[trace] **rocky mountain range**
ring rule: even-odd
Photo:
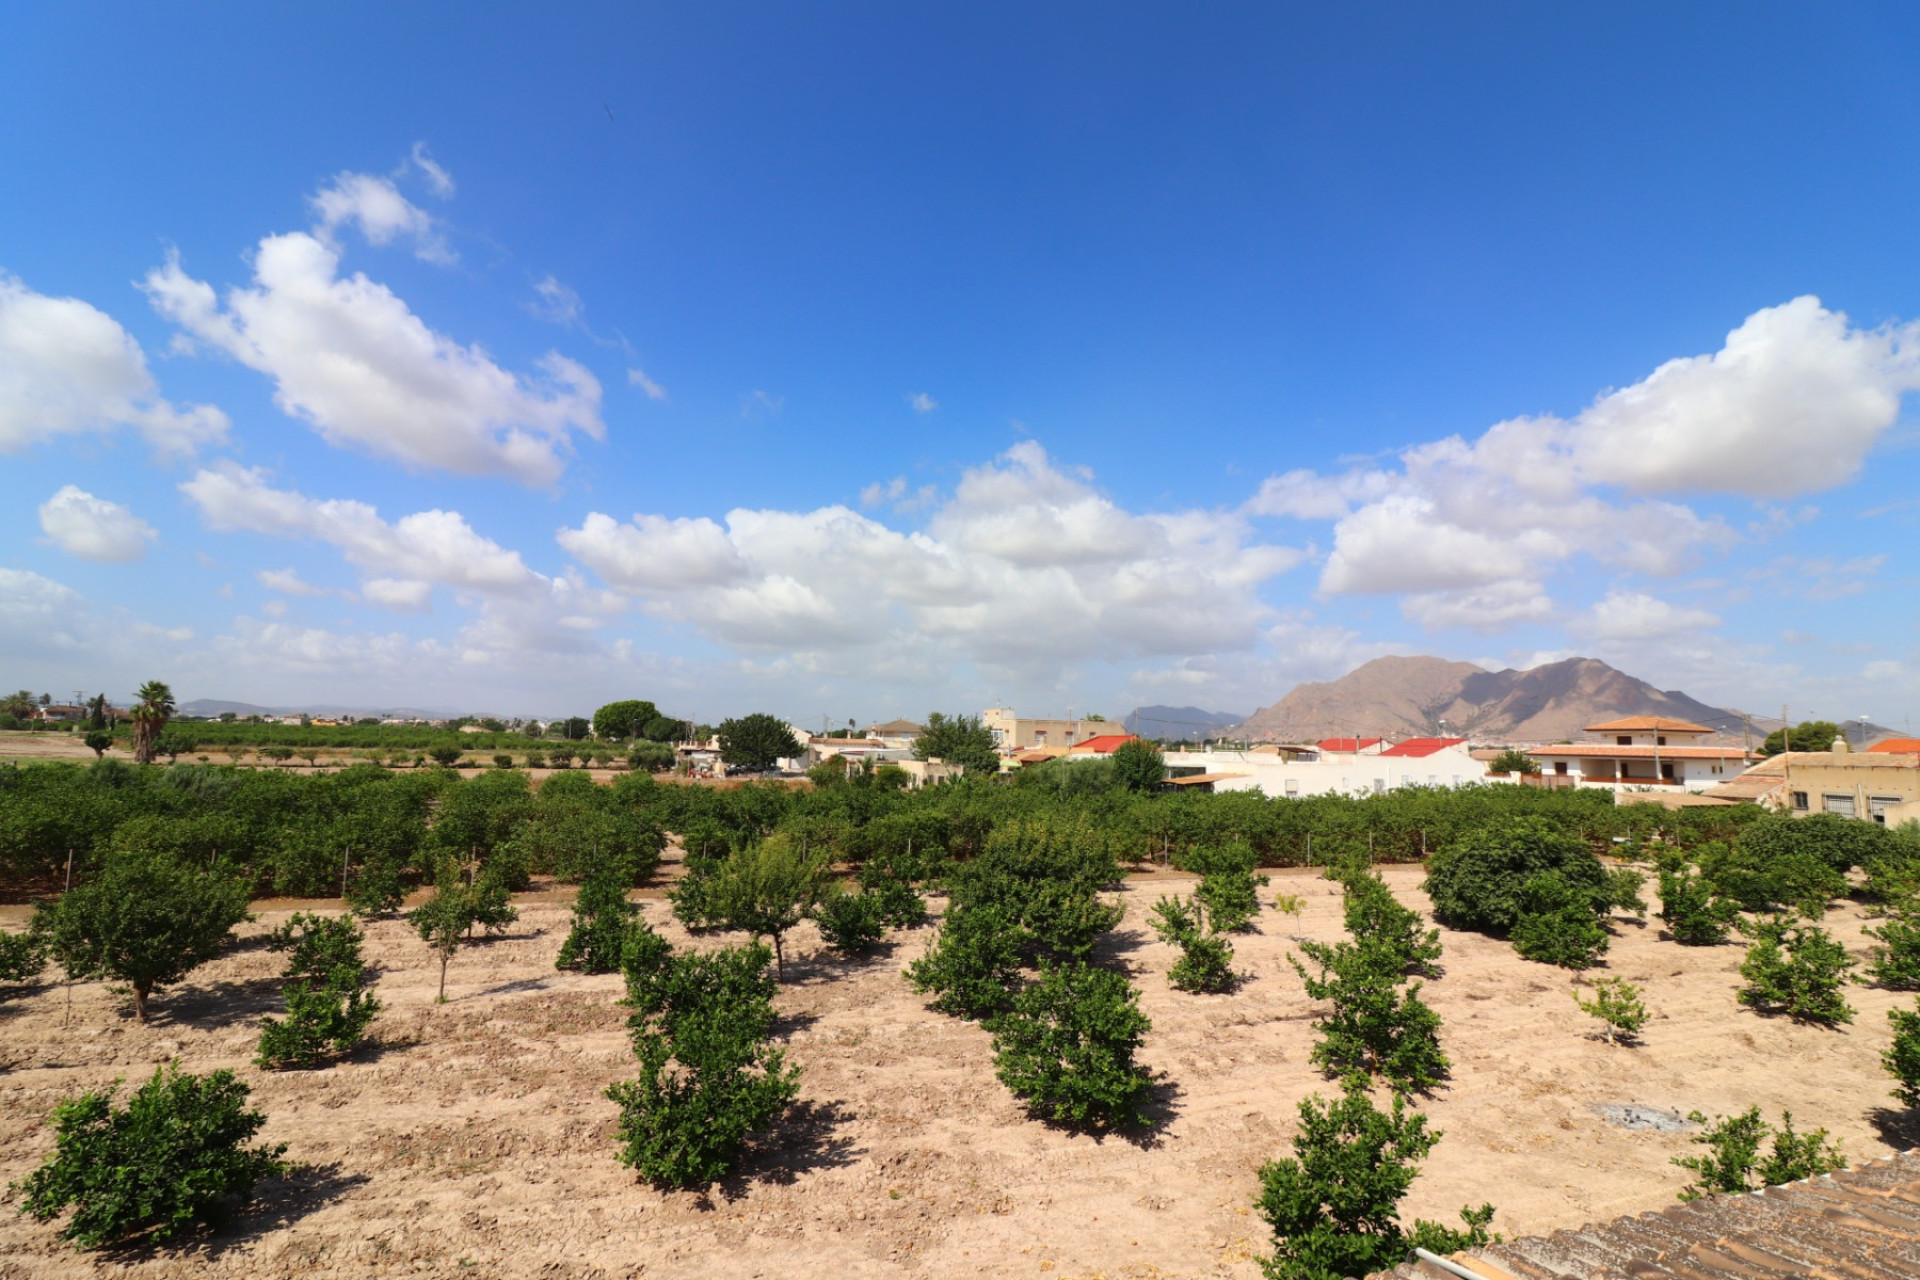
[[[1711,706],[1677,690],[1662,691],[1595,658],[1572,658],[1526,670],[1488,671],[1474,664],[1429,657],[1389,656],[1370,661],[1337,681],[1300,684],[1279,701],[1260,710],[1229,732],[1230,736],[1269,742],[1311,741],[1333,736],[1395,736],[1415,734],[1470,737],[1474,742],[1547,742],[1582,738],[1585,725],[1626,716],[1654,715],[1687,720],[1715,729],[1718,740],[1739,742],[1744,730],[1740,711]],[[1754,718],[1756,740],[1779,722]]]

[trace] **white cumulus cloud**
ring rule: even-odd
[[[406,199],[389,178],[361,173],[343,172],[310,199],[318,219],[317,231],[321,238],[331,243],[335,232],[343,226],[355,226],[368,243],[383,247],[399,237],[411,241],[415,255],[434,264],[448,265],[458,260],[430,215]]]
[[[264,238],[254,255],[252,287],[232,288],[222,300],[211,285],[186,275],[176,254],[146,276],[144,287],[158,311],[193,337],[273,379],[280,409],[311,424],[326,441],[418,467],[468,474],[500,474],[534,485],[550,485],[562,473],[575,431],[602,439],[601,385],[584,366],[553,351],[536,362],[537,375],[516,375],[498,365],[478,346],[462,344],[430,328],[391,290],[360,273],[341,276],[339,250],[313,234],[298,232]]]
[[[6,273],[0,273],[0,452],[14,453],[61,435],[132,427],[163,455],[184,455],[225,438],[230,423],[220,409],[204,405],[177,407],[159,396],[141,347],[113,318],[82,300],[41,295]]]
[[[1574,631],[1602,641],[1626,642],[1655,639],[1702,631],[1719,625],[1720,617],[1706,610],[1683,608],[1643,592],[1613,590],[1572,623]]]
[[[52,544],[75,557],[102,562],[124,562],[143,558],[147,542],[158,538],[155,529],[123,505],[101,499],[71,484],[62,487],[38,509],[40,527]]]
[[[996,669],[1029,671],[1076,661],[1251,647],[1270,612],[1257,596],[1260,585],[1303,559],[1300,550],[1255,542],[1240,515],[1212,512],[1130,514],[1083,478],[1059,468],[1030,440],[964,475],[953,497],[933,511],[927,533],[903,533],[840,505],[807,511],[733,510],[721,520],[640,515],[625,523],[598,512],[559,534],[561,545],[614,589],[650,611],[740,650],[789,653],[806,670],[828,670],[887,661],[902,665],[971,662]]]

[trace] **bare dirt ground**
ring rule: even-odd
[[[0,1195],[0,1278],[116,1274],[136,1277],[469,1275],[515,1277],[991,1276],[1072,1277],[1255,1276],[1268,1240],[1250,1206],[1261,1162],[1289,1151],[1300,1097],[1332,1088],[1308,1065],[1313,1008],[1286,962],[1294,936],[1340,937],[1338,891],[1313,875],[1276,875],[1274,887],[1305,897],[1299,921],[1271,912],[1234,946],[1248,981],[1233,995],[1193,997],[1168,988],[1171,954],[1144,927],[1152,899],[1187,880],[1164,872],[1128,883],[1126,920],[1107,950],[1135,978],[1154,1024],[1143,1059],[1165,1077],[1162,1128],[1148,1141],[1071,1135],[1031,1121],[994,1077],[986,1032],[925,1010],[900,975],[932,934],[915,930],[875,960],[845,963],[820,950],[810,925],[791,937],[789,979],[777,1002],[790,1055],[804,1068],[801,1108],[735,1179],[705,1194],[656,1192],[615,1162],[614,1109],[600,1091],[632,1071],[617,977],[560,974],[551,965],[567,923],[566,891],[528,899],[511,935],[460,953],[448,973],[448,1004],[434,1004],[436,966],[402,922],[369,929],[383,1012],[375,1046],[329,1071],[271,1074],[249,1066],[259,1015],[277,1011],[279,957],[255,944],[242,947],[156,999],[155,1023],[142,1029],[103,985],[50,983],[0,1003],[0,1182],[21,1179],[52,1147],[47,1117],[58,1099],[124,1077],[134,1084],[172,1057],[191,1070],[232,1067],[271,1119],[263,1134],[308,1168],[262,1194],[234,1228],[169,1251],[80,1256]],[[1445,974],[1427,986],[1455,1066],[1452,1083],[1423,1106],[1444,1136],[1404,1207],[1410,1215],[1451,1218],[1461,1204],[1496,1203],[1499,1231],[1531,1234],[1669,1203],[1688,1176],[1668,1161],[1693,1149],[1683,1134],[1615,1128],[1595,1111],[1607,1103],[1725,1114],[1753,1105],[1835,1133],[1855,1161],[1885,1154],[1889,1079],[1879,1065],[1895,995],[1856,988],[1856,1024],[1830,1032],[1757,1017],[1734,1002],[1740,947],[1683,948],[1629,923],[1615,940],[1610,970],[1644,985],[1654,1017],[1639,1049],[1605,1046],[1568,996],[1569,978],[1476,935],[1445,933]],[[1828,922],[1856,954],[1864,953],[1860,910],[1844,905]],[[1425,908],[1417,868],[1387,869],[1403,901]],[[645,891],[644,914],[681,944],[657,891]],[[242,931],[255,940],[296,905],[279,903]]]

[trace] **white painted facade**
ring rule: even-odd
[[[1171,777],[1193,773],[1235,775],[1213,782],[1213,792],[1256,790],[1276,799],[1332,794],[1377,794],[1405,786],[1459,787],[1488,781],[1487,764],[1472,758],[1464,744],[1440,748],[1424,756],[1397,757],[1383,754],[1315,753],[1310,756],[1276,754],[1271,752],[1220,750],[1166,752],[1164,759]]]

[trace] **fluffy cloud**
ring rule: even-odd
[[[923,415],[933,412],[939,407],[937,401],[930,395],[924,392],[911,393],[907,398],[908,405],[916,412]]]
[[[1720,625],[1719,617],[1705,610],[1682,608],[1644,593],[1615,590],[1572,623],[1572,630],[1602,641],[1634,641],[1655,639],[1696,632]]]
[[[1589,558],[1608,568],[1658,576],[1678,574],[1701,552],[1728,548],[1740,537],[1721,520],[1659,495],[1707,492],[1775,499],[1833,486],[1856,474],[1868,450],[1897,419],[1903,393],[1920,386],[1920,326],[1861,331],[1811,297],[1757,312],[1732,332],[1717,353],[1667,362],[1635,386],[1607,393],[1574,418],[1518,418],[1497,424],[1472,443],[1456,436],[1408,448],[1391,467],[1367,467],[1330,477],[1298,470],[1268,479],[1244,509],[1251,515],[1337,521],[1319,587],[1328,594],[1412,593],[1402,600],[1403,613],[1426,628],[1502,626],[1552,617],[1546,581],[1576,559]]]
[[[499,474],[533,485],[550,485],[560,475],[575,432],[602,439],[601,385],[585,367],[553,351],[536,362],[538,375],[516,375],[499,366],[478,346],[463,345],[429,328],[396,294],[362,274],[340,275],[340,251],[320,235],[298,232],[264,238],[254,255],[252,287],[229,289],[223,303],[211,285],[186,275],[176,254],[146,276],[143,286],[157,309],[189,335],[275,380],[278,407],[310,423],[327,442],[416,466],[469,474]]]
[[[640,515],[624,523],[598,512],[558,535],[562,546],[619,592],[636,598],[654,615],[685,623],[723,644],[750,651],[788,652],[809,669],[869,669],[880,654],[923,664],[969,661],[994,670],[1030,673],[1078,661],[1249,647],[1269,612],[1257,597],[1259,585],[1300,562],[1300,551],[1252,542],[1242,517],[1208,512],[1137,515],[1124,511],[1079,476],[1057,468],[1038,445],[1028,442],[965,474],[953,497],[933,512],[926,533],[902,533],[840,505],[803,512],[734,510],[721,521]]]
[[[520,555],[476,533],[458,513],[430,509],[387,523],[371,505],[352,500],[319,500],[270,486],[263,471],[227,462],[202,470],[180,486],[210,527],[222,531],[245,531],[286,538],[310,538],[337,547],[349,562],[375,575],[362,589],[372,601],[391,607],[423,608],[426,583],[498,597],[534,597],[546,590],[551,581],[527,567]]]
[[[78,558],[107,562],[126,562],[144,557],[146,542],[158,538],[155,529],[122,505],[98,498],[74,485],[65,485],[37,509],[41,528],[53,545]]]
[[[342,226],[354,225],[369,243],[382,247],[400,237],[411,241],[416,257],[445,266],[458,260],[430,215],[407,200],[389,179],[368,174],[344,172],[310,199],[318,218],[317,233],[331,243],[335,232]]]
[[[176,407],[160,397],[140,346],[114,319],[84,301],[37,294],[13,277],[0,273],[0,452],[16,452],[63,434],[103,431],[124,426],[137,430],[162,454],[183,455],[226,437],[229,419],[217,408],[203,405]]]
[[[280,570],[263,570],[256,573],[256,580],[267,589],[287,595],[305,598],[321,597],[331,594],[327,589],[315,586],[302,580],[293,568]]]

